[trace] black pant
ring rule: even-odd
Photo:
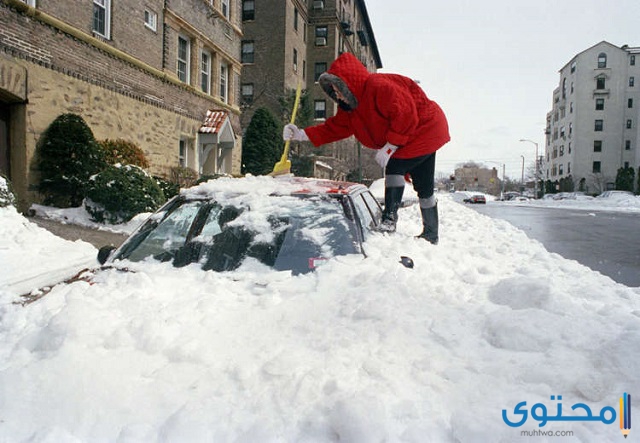
[[[411,177],[414,189],[417,193],[420,199],[427,199],[433,196],[434,192],[435,164],[435,153],[423,156],[409,159],[401,159],[391,158],[388,163],[385,170],[386,175],[404,175],[409,173]]]

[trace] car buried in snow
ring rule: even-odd
[[[100,249],[98,259],[101,264],[109,266],[125,266],[126,262],[141,262],[147,260],[170,262],[175,268],[195,264],[205,271],[231,271],[244,266],[263,266],[280,271],[291,271],[294,275],[312,271],[320,264],[332,257],[351,254],[364,254],[363,241],[379,225],[382,211],[377,201],[365,186],[353,183],[287,176],[269,177],[219,178],[182,191],[151,216],[118,248],[106,247]]]

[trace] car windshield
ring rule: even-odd
[[[178,267],[197,262],[204,270],[225,271],[236,269],[245,262],[257,262],[278,270],[290,270],[295,274],[307,272],[313,269],[323,260],[339,255],[361,253],[358,237],[347,197],[340,195],[331,196],[285,195],[266,198],[259,208],[244,205],[242,200],[220,203],[209,200],[199,200],[177,199],[167,204],[163,210],[151,217],[120,249],[114,259],[119,260],[141,261],[147,259],[170,261]]]

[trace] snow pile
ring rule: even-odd
[[[82,241],[70,242],[62,239],[52,234],[48,231],[30,222],[18,213],[14,207],[0,208],[0,292],[3,288],[17,294],[22,294],[43,286],[71,277],[82,268],[97,266],[97,250],[90,244]]]
[[[401,209],[397,234],[370,236],[365,245],[368,257],[340,257],[328,261],[314,273],[297,276],[265,270],[224,273],[204,272],[194,265],[179,269],[161,263],[135,263],[130,273],[110,269],[96,274],[93,284],[78,282],[57,287],[47,296],[25,308],[11,303],[16,295],[2,286],[0,292],[0,441],[227,442],[373,442],[384,441],[427,442],[516,441],[523,430],[571,431],[577,440],[587,442],[622,441],[617,422],[608,426],[599,421],[553,421],[542,427],[531,417],[522,428],[511,428],[502,420],[502,409],[515,422],[514,407],[521,402],[546,404],[551,416],[556,410],[550,395],[563,395],[565,416],[577,402],[588,404],[595,414],[607,405],[616,408],[622,392],[640,393],[640,355],[633,351],[640,348],[640,290],[627,288],[579,264],[551,253],[508,223],[487,218],[445,196],[440,196],[441,236],[438,247],[412,237],[420,232],[420,213],[416,205]],[[16,214],[2,211],[0,224],[6,232],[2,253],[5,261],[62,248],[58,240],[42,237],[36,245],[26,234],[34,228]],[[413,258],[416,267],[408,269],[398,263],[401,254]],[[83,255],[85,245],[67,244],[69,248]]]

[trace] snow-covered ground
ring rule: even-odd
[[[274,272],[205,273],[194,266],[176,269],[167,264],[131,264],[135,272],[101,271],[91,284],[82,281],[55,287],[46,297],[24,307],[15,303],[19,294],[8,285],[16,272],[41,274],[71,258],[94,260],[97,250],[84,242],[66,242],[37,227],[8,207],[0,211],[0,442],[501,442],[524,441],[535,432],[571,433],[575,442],[623,442],[617,419],[611,423],[611,408],[619,418],[619,399],[625,391],[634,396],[640,392],[640,288],[628,288],[581,265],[546,251],[543,246],[506,222],[487,218],[444,194],[439,195],[441,234],[438,247],[412,237],[421,231],[417,205],[401,208],[398,234],[373,236],[365,244],[368,258],[334,258],[312,274],[296,276]],[[413,258],[416,267],[409,269],[398,263],[401,254]],[[502,415],[512,422],[527,419],[521,427],[508,427]],[[535,441],[558,441],[538,434]],[[70,223],[85,215],[66,216]],[[593,410],[591,418],[579,403]]]

